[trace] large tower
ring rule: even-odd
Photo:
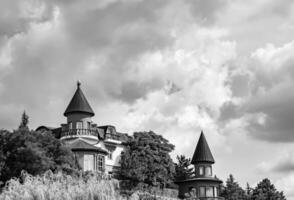
[[[191,164],[193,164],[195,169],[195,173],[194,177],[189,179],[178,181],[175,183],[179,185],[179,197],[184,199],[185,194],[189,194],[192,190],[195,192],[197,197],[201,200],[210,199],[224,199],[219,196],[220,184],[223,182],[215,176],[213,174],[212,170],[212,166],[215,162],[204,134],[202,130],[196,147],[192,159]]]
[[[66,124],[62,124],[61,139],[64,140],[69,140],[73,139],[80,138],[87,140],[88,142],[93,144],[98,141],[98,133],[96,127],[97,125],[92,123],[92,118],[95,114],[81,89],[81,84],[78,80],[77,84],[77,88],[74,95],[71,100],[64,113],[64,115],[67,119],[67,123]]]

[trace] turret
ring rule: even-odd
[[[98,140],[97,134],[96,127],[93,127],[92,120],[92,118],[95,114],[81,89],[81,84],[79,80],[77,83],[77,87],[76,91],[71,100],[64,113],[64,115],[67,119],[67,123],[66,124],[62,124],[62,130],[61,139],[83,137],[95,140]]]
[[[195,177],[212,177],[212,164],[216,163],[215,162],[209,147],[205,137],[203,131],[202,131],[197,144],[191,163],[194,165],[195,169]]]

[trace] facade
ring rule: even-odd
[[[71,100],[64,113],[67,120],[60,127],[56,128],[41,126],[36,129],[36,131],[51,131],[55,136],[57,138],[65,142],[65,143],[74,153],[79,164],[83,171],[98,171],[105,172],[112,175],[120,166],[120,157],[121,153],[124,149],[124,142],[128,139],[128,135],[123,133],[117,132],[115,126],[109,125],[100,126],[93,122],[92,118],[95,114],[82,91],[80,82],[78,82],[76,91]]]
[[[179,187],[179,197],[184,198],[186,194],[194,193],[200,200],[204,200],[213,199],[211,200],[219,199],[223,199],[219,195],[220,188],[222,181],[215,176],[213,176],[212,166],[215,162],[203,132],[202,131],[196,147],[191,163],[194,165],[195,172],[194,177],[189,179],[176,182]]]

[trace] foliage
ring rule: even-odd
[[[60,170],[64,171],[68,173],[74,173],[77,167],[73,153],[67,148],[57,139],[53,135],[49,133],[41,133],[33,131],[30,131],[26,128],[21,128],[11,132],[0,129],[0,159],[1,157],[0,165],[1,169],[0,180],[5,183],[8,180],[13,177],[18,177],[23,169],[31,174],[35,175],[43,173],[47,170],[59,171]]]
[[[86,173],[81,173],[74,176],[67,175],[60,172],[56,173],[52,173],[51,171],[47,171],[41,176],[32,176],[26,173],[21,173],[22,181],[19,179],[13,179],[9,181],[0,196],[0,200],[32,200],[30,199],[39,200],[128,200],[149,200],[153,199],[162,200],[177,200],[177,198],[140,191],[135,192],[129,196],[124,196],[120,194],[119,181],[113,179],[111,180],[105,179],[104,174],[98,172]]]
[[[270,180],[266,178],[265,178],[254,188],[252,192],[252,196],[251,199],[254,200],[278,200],[276,199],[282,200],[286,200],[285,196],[284,196],[283,192],[281,192],[277,191],[277,190],[273,184],[271,184]]]
[[[43,176],[32,176],[25,173],[22,174],[22,182],[18,179],[13,179],[9,181],[7,186],[4,190],[0,196],[0,200],[32,200],[30,199],[39,200],[106,200],[118,200],[123,199],[119,194],[118,190],[119,186],[117,180],[106,180],[102,179],[100,174],[93,174],[92,176],[88,176],[86,179],[82,176],[71,176],[60,173],[53,174],[51,171],[47,171]]]
[[[149,132],[138,132],[134,133],[133,137],[129,139],[126,143],[126,148],[125,152],[121,156],[121,166],[120,175],[122,179],[129,180],[132,186],[136,186],[140,183],[144,183],[153,186],[157,186],[164,187],[169,184],[173,183],[173,178],[175,171],[173,162],[169,154],[174,148],[174,145],[170,144],[169,141],[161,136],[151,131]]]
[[[225,198],[227,200],[245,200],[246,198],[245,192],[239,185],[235,180],[233,176],[233,175],[230,174],[229,177],[226,182],[226,185],[221,192],[221,196]]]
[[[177,156],[177,163],[175,165],[175,180],[183,180],[188,179],[192,177],[194,172],[193,173],[193,168],[190,168],[191,164],[191,159],[189,158],[187,158],[183,155],[179,155],[181,156]]]
[[[26,113],[25,110],[22,115],[21,122],[19,126],[19,129],[29,129],[28,126],[29,121],[29,117]]]

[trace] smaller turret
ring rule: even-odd
[[[202,130],[193,156],[191,163],[194,165],[195,169],[195,176],[198,177],[211,177],[212,175],[212,164],[216,163],[215,162],[209,147],[203,132]]]

